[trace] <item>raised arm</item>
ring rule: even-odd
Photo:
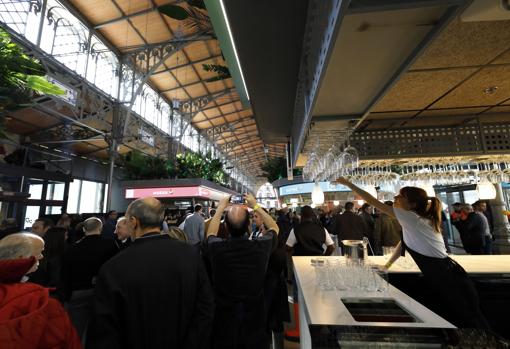
[[[339,177],[336,182],[346,186],[359,195],[369,204],[376,208],[382,212],[392,217],[395,217],[395,215],[392,207],[381,202],[375,198],[370,194],[357,186],[343,177]]]
[[[226,196],[220,200],[215,214],[211,220],[207,229],[206,239],[211,235],[216,235],[218,232],[221,221],[221,218],[223,213],[228,206],[230,201],[230,196]]]
[[[259,206],[255,198],[252,194],[247,194],[244,196],[246,201],[247,205],[255,211],[262,217],[264,225],[265,225],[268,230],[273,230],[277,235],[279,232],[279,228],[277,224],[270,215],[263,210],[258,210]]]

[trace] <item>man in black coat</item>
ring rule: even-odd
[[[207,231],[207,237],[204,247],[205,253],[211,261],[213,285],[216,303],[215,316],[213,329],[213,349],[260,349],[269,348],[269,342],[266,335],[267,323],[267,309],[264,297],[264,287],[270,254],[276,249],[278,242],[277,237],[279,230],[278,226],[269,214],[259,207],[256,200],[251,194],[247,194],[245,198],[247,205],[260,215],[266,228],[265,232],[256,238],[249,239],[248,231],[249,223],[249,217],[246,207],[242,205],[233,205],[229,207],[229,196],[220,200],[216,213],[212,219]],[[222,213],[228,208],[228,212],[225,218],[225,223],[229,238],[223,239],[217,236],[219,230]]]
[[[331,233],[338,236],[338,241],[341,242],[341,240],[361,240],[365,237],[369,237],[368,228],[365,222],[362,217],[354,213],[354,204],[351,202],[346,202],[345,207],[345,211],[342,215],[337,215],[334,217],[334,221],[332,225],[333,228]]]
[[[134,201],[129,206],[126,213],[126,219],[134,238],[132,245],[118,254],[102,267],[97,278],[94,310],[95,314],[91,324],[87,346],[91,349],[116,349],[207,348],[213,319],[214,307],[212,291],[198,251],[193,247],[160,233],[160,228],[164,214],[164,206],[156,199],[149,197]]]
[[[483,254],[484,248],[484,222],[480,216],[473,211],[471,205],[465,204],[461,208],[462,216],[461,220],[455,223],[455,225],[459,232],[463,246],[467,253],[475,255]]]

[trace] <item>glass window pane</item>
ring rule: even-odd
[[[49,183],[47,187],[46,199],[49,200],[63,200],[64,196],[65,184],[63,183]]]
[[[468,190],[470,191],[465,191],[463,192],[464,200],[465,203],[472,204],[477,201],[479,200],[478,192],[475,190]]]
[[[49,206],[47,207],[46,208],[46,215],[61,214],[62,212],[62,207],[60,206]]]
[[[32,224],[39,218],[39,214],[40,206],[27,206],[26,210],[24,223],[23,226],[23,230],[27,230],[31,228]]]
[[[102,184],[100,183],[88,181],[82,181],[82,198],[80,201],[79,213],[97,213],[101,212],[101,194]]]
[[[42,195],[42,191],[43,185],[41,184],[30,184],[29,188],[30,198],[28,199],[39,200],[40,200]]]
[[[78,213],[78,203],[80,191],[80,185],[81,181],[76,179],[74,181],[70,183],[69,193],[68,196],[67,213]]]
[[[103,207],[103,212],[106,213],[107,207],[107,202],[108,188],[108,184],[105,184],[104,186],[104,190]]]

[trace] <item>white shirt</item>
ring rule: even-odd
[[[293,228],[290,232],[289,236],[286,243],[287,246],[292,247],[297,244],[297,240],[294,233],[294,229]],[[325,236],[325,245],[328,246],[333,245],[334,243],[326,228],[324,228]]]
[[[447,257],[446,249],[443,238],[441,233],[436,232],[433,227],[430,220],[419,216],[419,215],[412,211],[408,211],[397,207],[393,207],[394,212],[397,219],[402,227],[403,233],[403,239],[406,245],[411,249],[423,255],[438,258],[443,258]]]

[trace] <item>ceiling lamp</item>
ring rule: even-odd
[[[311,195],[313,204],[318,205],[322,205],[324,202],[324,193],[319,183],[320,182],[315,182],[313,190]]]
[[[287,204],[285,203],[284,203],[280,206],[283,208],[287,208]]]
[[[362,206],[364,204],[364,200],[357,200],[357,204],[360,206]]]
[[[298,203],[292,203],[292,208],[297,208],[298,207]]]
[[[333,203],[334,206],[339,206],[340,202],[338,200],[334,200]]]
[[[480,200],[491,200],[496,198],[496,190],[493,184],[489,182],[485,182],[481,183],[478,183],[477,187],[476,189]]]
[[[313,209],[317,208],[316,207],[316,204],[314,203],[313,203],[309,206]]]

